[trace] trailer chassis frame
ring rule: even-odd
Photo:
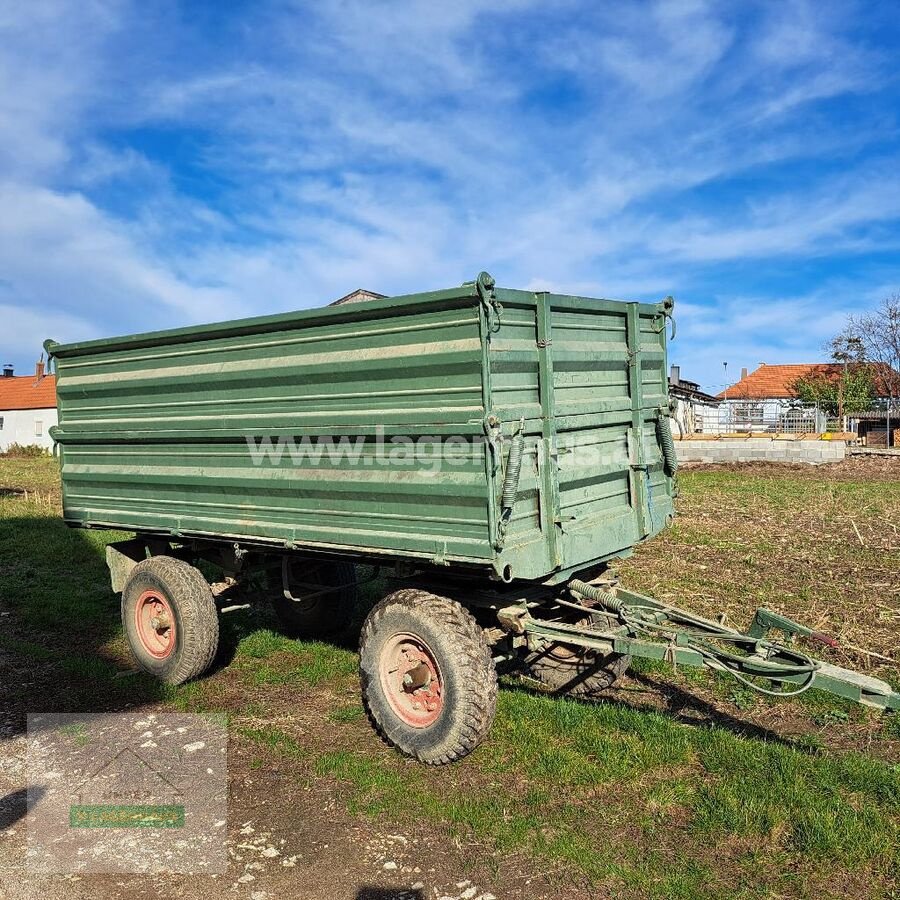
[[[606,654],[613,653],[695,667],[701,667],[732,676],[750,689],[765,695],[783,698],[795,697],[813,688],[880,710],[900,710],[900,694],[882,680],[816,659],[796,645],[799,638],[833,648],[839,646],[836,640],[772,611],[759,608],[746,632],[724,625],[724,615],[717,621],[706,619],[660,601],[607,583],[599,585],[573,580],[567,585],[572,600],[557,598],[555,602],[564,608],[573,607],[592,620],[592,625],[580,625],[540,618],[541,604],[523,602],[498,610],[498,618],[506,630],[522,636],[533,651],[554,642]],[[773,630],[784,635],[785,642],[774,641],[768,637]]]

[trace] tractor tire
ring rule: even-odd
[[[309,563],[311,569],[301,577],[316,587],[306,591],[314,595],[303,600],[303,589],[292,589],[292,593],[302,599],[292,600],[280,595],[273,599],[274,610],[285,633],[292,637],[303,639],[316,639],[332,637],[342,632],[349,626],[356,606],[358,594],[355,565],[343,562],[318,562],[304,559],[297,561],[297,567]],[[324,593],[315,592],[332,586],[334,590]]]
[[[538,651],[530,652],[524,659],[525,674],[540,682],[555,693],[586,697],[595,695],[612,687],[627,670],[631,661],[631,656],[612,653],[603,656],[594,651],[554,642]],[[583,619],[577,624],[586,625],[590,623],[590,619]]]
[[[209,668],[217,652],[219,636],[218,616],[210,586],[198,569],[181,560],[166,556],[156,556],[139,562],[128,576],[122,593],[121,608],[123,626],[130,649],[139,667],[167,684],[178,685],[197,677]]]
[[[441,765],[457,761],[475,749],[488,733],[496,712],[497,676],[489,644],[474,617],[458,602],[418,589],[402,589],[388,596],[375,606],[363,624],[360,640],[360,672],[363,703],[371,723],[383,740],[406,755],[429,765]]]

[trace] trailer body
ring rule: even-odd
[[[173,685],[201,676],[217,657],[219,616],[267,598],[289,634],[328,640],[354,625],[361,562],[390,563],[396,588],[369,611],[359,635],[362,700],[376,731],[391,745],[429,765],[452,762],[468,754],[487,735],[496,709],[497,665],[518,666],[550,690],[589,695],[610,688],[635,656],[707,667],[764,693],[790,698],[815,687],[881,709],[900,709],[900,695],[885,682],[810,657],[797,640],[837,649],[834,639],[761,608],[745,632],[621,588],[608,564],[668,525],[674,512],[676,458],[668,416],[666,340],[674,302],[638,303],[499,289],[485,272],[473,282],[448,290],[76,344],[44,344],[56,364],[59,423],[52,431],[61,455],[64,519],[74,527],[124,529],[136,537],[107,546],[107,558],[128,644],[140,668]],[[200,562],[218,566],[223,579],[210,586]]]
[[[673,513],[674,481],[666,467],[659,422],[667,413],[666,326],[672,303],[638,303],[500,289],[485,273],[459,288],[195,327],[68,344],[46,343],[57,370],[59,424],[52,432],[61,456],[64,518],[72,526],[122,529],[166,538],[224,541],[253,546],[464,567],[504,580],[553,581],[622,555],[666,526]],[[509,459],[522,453],[515,485],[508,484]]]

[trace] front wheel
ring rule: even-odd
[[[429,765],[447,764],[466,756],[484,739],[494,719],[497,693],[497,675],[484,633],[470,613],[460,603],[421,590],[404,588],[388,596],[372,610],[363,625],[360,638],[360,669],[363,703],[372,724],[385,741],[407,755]]]
[[[123,589],[121,606],[123,627],[131,650],[140,668],[167,683],[175,685],[183,683],[202,674],[211,664],[217,651],[219,634],[217,610],[209,584],[198,570],[184,561],[166,556],[157,556],[139,562],[132,570]]]
[[[593,696],[611,688],[628,669],[631,661],[630,656],[615,653],[603,654],[596,651],[562,643],[550,642],[540,649],[528,653],[524,660],[525,673],[555,693],[577,696]],[[592,623],[591,618],[584,618],[574,624],[588,628]]]
[[[273,601],[274,610],[284,630],[289,636],[304,639],[319,639],[332,637],[347,629],[352,619],[358,596],[356,572],[353,564],[341,561],[320,561],[301,558],[297,560],[286,559],[283,568],[283,582],[291,587],[291,593],[296,599],[280,596],[275,597]],[[294,577],[298,568],[300,577]]]

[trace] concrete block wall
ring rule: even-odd
[[[762,462],[806,463],[815,465],[838,462],[844,459],[846,452],[846,441],[805,440],[722,439],[718,440],[692,440],[676,441],[677,456],[680,462],[715,463]]]

